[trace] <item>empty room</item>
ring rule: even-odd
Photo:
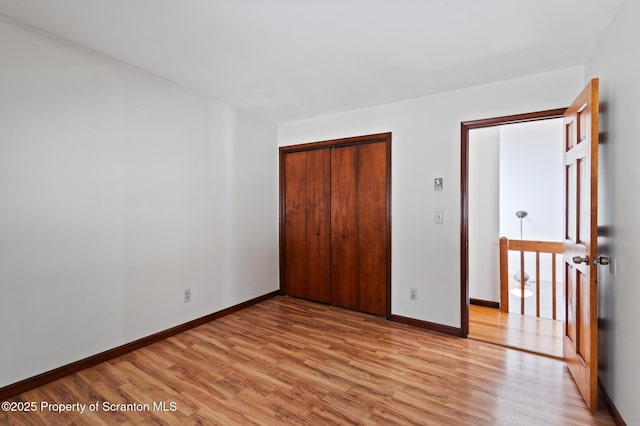
[[[0,367],[0,423],[9,425],[60,424],[252,424],[581,425],[640,424],[639,332],[640,292],[629,266],[640,263],[637,183],[638,135],[640,58],[637,54],[639,3],[633,0],[584,0],[517,2],[508,0],[340,1],[0,0]]]

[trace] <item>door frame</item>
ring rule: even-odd
[[[387,229],[385,237],[388,269],[387,267],[386,286],[385,319],[392,319],[391,310],[391,227],[392,223],[391,212],[391,132],[320,141],[279,147],[279,273],[280,295],[286,295],[285,270],[286,266],[285,257],[285,199],[284,195],[285,183],[285,157],[288,153],[322,149],[343,147],[384,142],[386,147],[387,154],[386,175],[385,179],[386,183],[386,215]]]
[[[461,280],[460,289],[461,336],[467,338],[469,331],[469,308],[470,302],[468,272],[469,264],[468,241],[468,231],[469,208],[468,204],[469,190],[469,131],[473,129],[492,127],[503,125],[537,121],[558,118],[562,118],[567,107],[555,109],[512,115],[461,122],[461,205],[460,274]]]

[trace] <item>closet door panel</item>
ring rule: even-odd
[[[328,149],[288,153],[285,158],[285,281],[286,293],[292,296],[329,303],[331,299],[330,276],[330,153]]]
[[[358,147],[357,192],[357,202],[356,206],[358,229],[359,303],[360,310],[380,315],[384,315],[386,311],[387,250],[387,193],[386,178],[387,156],[386,144],[382,143],[365,144]]]
[[[344,147],[331,150],[331,245],[332,249],[331,262],[331,304],[352,309],[359,309],[359,291],[358,244],[359,246],[357,215],[357,191],[357,163],[358,151],[357,147]]]
[[[333,149],[331,157],[331,225],[332,233],[331,282],[331,304],[381,315],[386,314],[387,249],[387,145],[383,143],[372,143]]]

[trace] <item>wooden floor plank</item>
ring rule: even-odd
[[[277,297],[25,393],[11,400],[62,403],[150,404],[148,410],[78,412],[58,414],[39,410],[31,413],[0,412],[0,424],[191,424],[249,425],[318,424],[432,424],[489,425],[512,424],[540,425],[559,424],[609,425],[614,423],[603,408],[592,414],[587,410],[563,361],[477,341],[435,333],[369,315],[288,297]],[[167,411],[159,411],[153,403],[166,403]]]
[[[553,357],[562,358],[562,341],[563,325],[562,321],[540,318],[533,316],[501,312],[497,309],[474,305],[470,305],[469,316],[469,338],[475,339],[542,354]]]

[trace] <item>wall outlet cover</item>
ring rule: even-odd
[[[410,288],[410,300],[417,300],[417,289],[415,288]]]

